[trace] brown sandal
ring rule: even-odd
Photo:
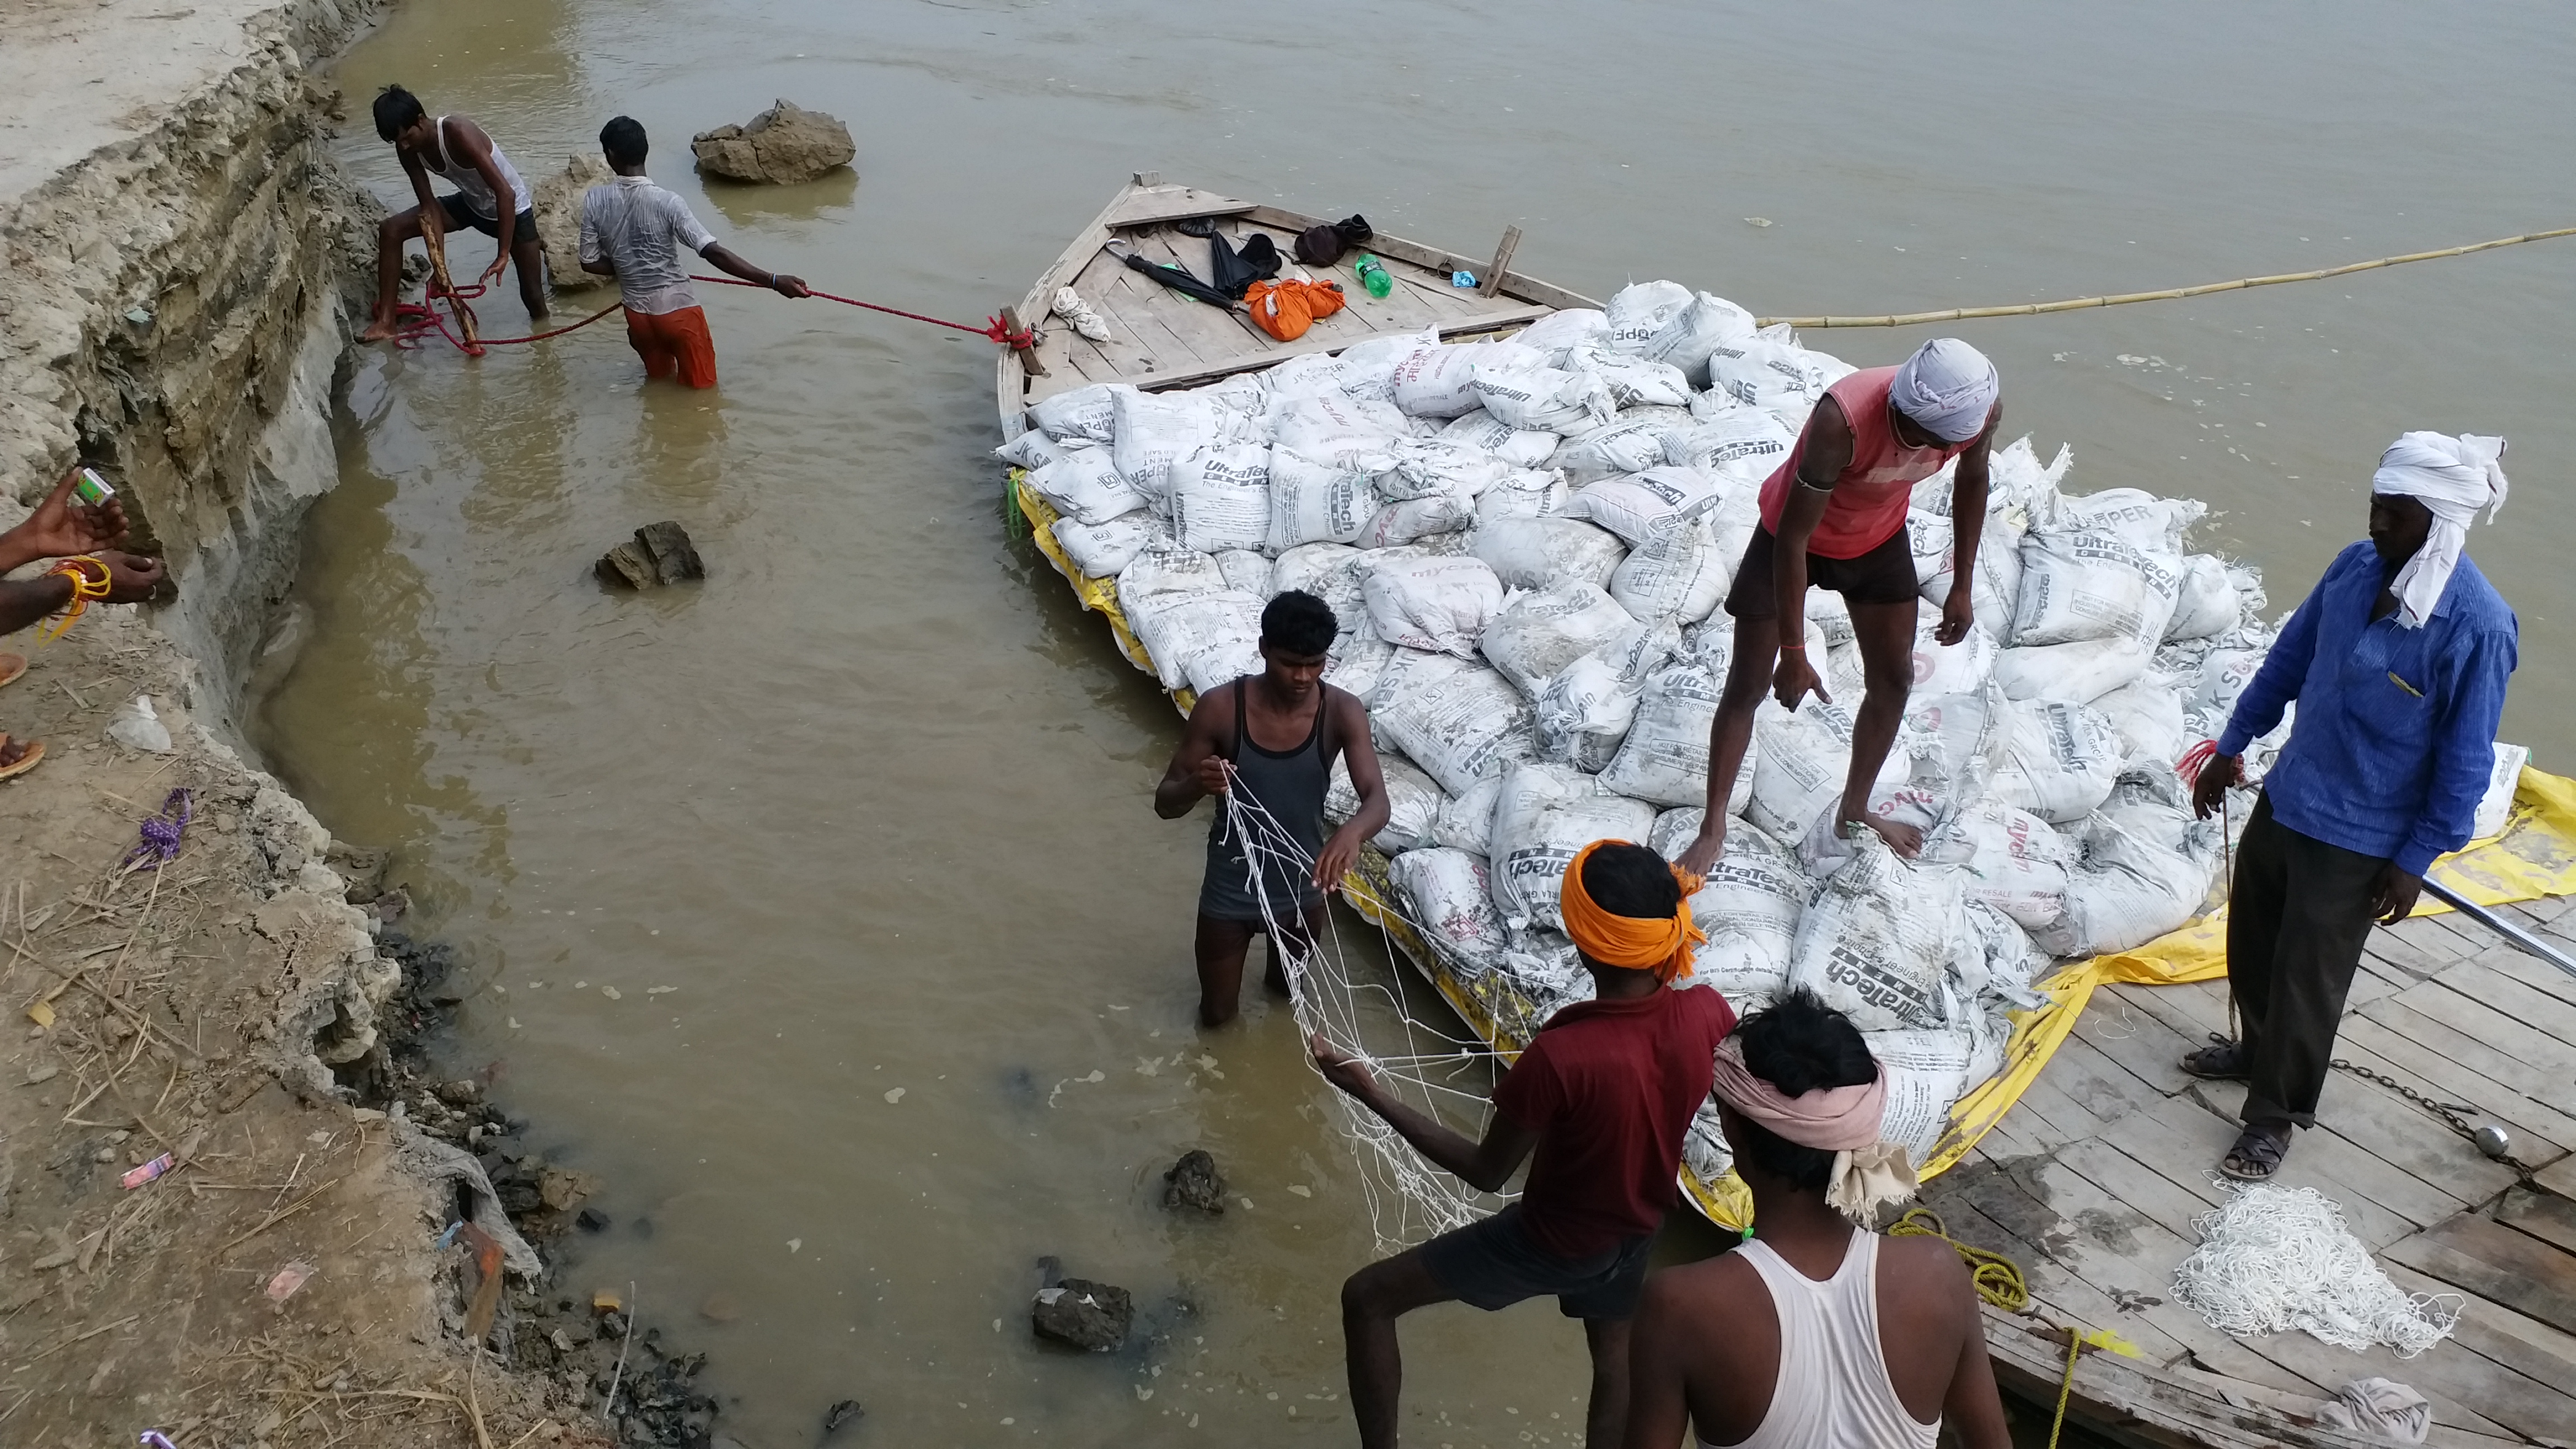
[[[22,677],[30,666],[25,656],[12,653],[0,653],[0,687],[4,687]]]
[[[2220,1171],[2231,1178],[2247,1182],[2266,1182],[2277,1173],[2286,1157],[2293,1129],[2288,1122],[2249,1124],[2220,1164]]]

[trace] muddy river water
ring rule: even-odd
[[[1282,1010],[1206,1035],[1192,1025],[1188,937],[1204,821],[1158,822],[1147,801],[1178,721],[998,514],[989,346],[979,339],[832,306],[730,291],[708,297],[725,383],[707,395],[643,385],[615,324],[490,357],[370,350],[352,376],[338,434],[345,484],[314,511],[299,590],[311,641],[261,714],[261,747],[338,835],[393,848],[424,912],[474,963],[452,1056],[541,1123],[537,1144],[603,1176],[615,1227],[583,1244],[571,1287],[636,1284],[642,1316],[707,1349],[748,1444],[809,1443],[827,1402],[861,1398],[875,1443],[1346,1442],[1335,1290],[1373,1247],[1351,1160]],[[2576,35],[2552,6],[2170,5],[2103,15],[2055,6],[1312,5],[1256,8],[1132,0],[647,4],[631,0],[453,0],[402,7],[338,68],[352,99],[345,163],[387,197],[399,179],[364,104],[388,80],[483,122],[532,176],[558,167],[621,110],[652,130],[656,175],[746,256],[844,293],[973,320],[1016,296],[1134,168],[1476,252],[1518,223],[1521,269],[1604,298],[1629,278],[1675,277],[1776,315],[2042,300],[2314,267],[2564,225],[2576,186]],[[2526,648],[2506,731],[2560,770],[2576,763],[2556,621],[2576,604],[2567,491],[2575,241],[2293,287],[1958,328],[2002,363],[2009,429],[2076,447],[2075,487],[2134,485],[2211,500],[2205,542],[2264,564],[2285,607],[2362,524],[2364,481],[2380,447],[2413,426],[2509,435],[2513,503],[2471,546],[2522,613]],[[1572,1443],[1584,1378],[1580,1334],[1544,1305],[1498,1315],[1433,1311],[1406,1325],[1408,1433],[1427,1444]],[[760,191],[698,181],[686,138],[785,96],[851,124],[860,176]],[[1024,1325],[1039,1255],[1133,1290],[1155,1344],[1092,1360],[1040,1351]],[[588,562],[640,522],[681,519],[710,562],[705,586],[621,598],[589,581]],[[1176,1221],[1157,1207],[1158,1172],[1188,1146],[1213,1149],[1238,1202],[1220,1221]],[[1861,365],[1894,360],[1922,334],[1858,331],[1809,338]],[[521,331],[503,294],[482,308],[489,331]]]

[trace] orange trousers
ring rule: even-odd
[[[648,378],[674,378],[694,389],[714,388],[718,379],[711,337],[702,307],[693,306],[662,314],[641,313],[630,308],[624,311],[629,343],[643,361]]]

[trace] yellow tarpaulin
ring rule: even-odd
[[[2096,988],[2111,984],[2178,984],[2215,979],[2225,974],[2223,908],[2136,949],[2066,965],[2039,987],[2050,1003],[2036,1010],[2015,1012],[2003,1070],[1954,1105],[1950,1127],[1918,1173],[1925,1180],[1959,1162],[2023,1095],[2076,1025]],[[2497,905],[2576,893],[2576,781],[2526,767],[2518,780],[2515,801],[2503,832],[2435,862],[2432,878],[2475,904]],[[1384,860],[1370,849],[1341,892],[1362,915],[1381,927],[1479,1036],[1508,1062],[1527,1044],[1522,1022],[1530,1004],[1512,998],[1507,987],[1489,980],[1472,990],[1445,971],[1401,919],[1381,904],[1387,888]],[[1104,614],[1123,653],[1149,673],[1154,665],[1119,610],[1114,581],[1086,576],[1063,554],[1050,529],[1058,514],[1014,470],[1013,487],[1040,549],[1066,578],[1085,607]],[[1685,1173],[1683,1185],[1695,1208],[1720,1225],[1740,1228],[1750,1223],[1750,1196],[1733,1172],[1709,1182]],[[2417,913],[2435,914],[2452,908],[2427,897]],[[1174,696],[1184,713],[1192,706],[1185,689]]]

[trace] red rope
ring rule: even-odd
[[[482,356],[491,347],[523,344],[557,337],[589,325],[619,309],[615,303],[578,322],[522,337],[481,339],[470,343],[450,331],[434,304],[444,297],[463,320],[474,316],[469,300],[484,295],[485,285],[476,284],[433,291],[422,303],[400,303],[397,309],[398,328],[392,340],[401,348],[414,348],[434,332],[470,356]],[[998,315],[980,327],[809,289],[810,296],[983,336],[997,344],[1023,349],[1034,344],[1034,333],[1029,329],[1012,332]],[[692,280],[717,284],[768,289],[765,284],[738,279],[692,274]]]

